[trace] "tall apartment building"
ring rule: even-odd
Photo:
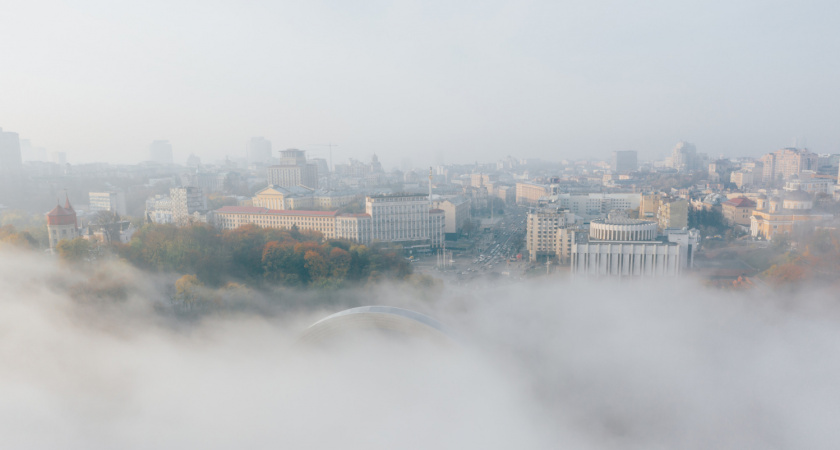
[[[270,141],[262,137],[253,137],[246,142],[246,156],[248,164],[267,164],[271,160],[272,154],[272,146]]]
[[[767,154],[761,157],[761,162],[763,163],[762,182],[766,184],[770,183],[774,183],[780,180],[787,180],[797,176],[801,176],[803,171],[808,170],[816,172],[818,168],[819,155],[811,152],[806,149],[786,148]]]
[[[123,216],[127,214],[126,210],[125,195],[121,192],[110,191],[108,192],[89,192],[89,206],[91,211],[108,211]]]
[[[2,128],[0,128],[0,172],[18,171],[22,166],[21,148],[18,134],[13,132],[4,132]]]
[[[318,170],[317,165],[306,161],[305,152],[301,150],[293,149],[282,150],[279,165],[269,167],[268,172],[268,184],[282,187],[299,186],[303,186],[312,189],[318,189]]]
[[[672,152],[671,163],[672,161],[672,167],[681,172],[689,172],[695,170],[697,167],[697,154],[696,147],[692,144],[681,140],[675,147]]]
[[[171,144],[166,140],[154,140],[149,147],[149,160],[155,162],[162,164],[173,164],[173,153]]]
[[[638,167],[637,156],[637,152],[632,150],[626,151],[614,151],[612,154],[611,168],[614,173],[627,173],[635,171]]]
[[[177,187],[170,189],[170,195],[172,211],[172,219],[175,224],[179,226],[189,225],[195,218],[194,213],[207,212],[207,200],[201,188],[195,187]]]
[[[559,254],[558,248],[563,245],[561,237],[566,239],[566,235],[561,236],[562,230],[576,225],[576,216],[567,210],[556,207],[551,208],[539,208],[528,213],[526,221],[526,247],[531,261],[535,261],[539,256],[548,255],[553,256]]]

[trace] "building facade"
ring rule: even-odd
[[[736,198],[730,199],[721,203],[722,214],[725,220],[731,225],[750,226],[752,214],[756,207],[756,203],[753,201],[745,197]]]
[[[766,184],[801,176],[803,171],[812,171],[816,172],[818,168],[819,155],[811,152],[806,149],[785,148],[765,155],[761,159],[763,165],[762,182]]]
[[[458,196],[451,198],[433,202],[433,206],[445,212],[445,233],[454,235],[461,232],[464,226],[470,219],[471,200],[463,197]]]
[[[305,152],[301,150],[293,149],[282,150],[279,165],[269,167],[267,175],[269,185],[276,185],[282,187],[303,186],[312,189],[317,189],[319,185],[317,165],[306,161]]]
[[[591,223],[588,240],[572,244],[571,257],[572,274],[577,276],[644,277],[679,276],[684,269],[692,267],[694,254],[700,241],[699,232],[692,230],[669,231],[665,241],[657,241],[657,222],[631,219],[617,215],[612,215],[606,219]]]
[[[22,168],[22,159],[20,141],[18,133],[4,131],[0,127],[0,173],[5,172],[13,172]]]
[[[288,229],[295,227],[301,230],[320,232],[326,239],[346,239],[365,244],[379,242],[392,242],[402,244],[407,247],[422,246],[434,248],[442,246],[444,242],[445,212],[439,209],[430,209],[426,195],[404,194],[368,197],[366,204],[367,212],[363,214],[340,214],[336,211],[276,210],[258,206],[226,206],[215,211],[213,215],[216,226],[225,230],[230,230],[246,224],[252,224],[262,227]]]
[[[121,192],[110,191],[108,192],[89,192],[89,206],[91,211],[109,211],[122,216],[126,215],[125,195]]]
[[[170,189],[170,194],[173,223],[179,226],[185,226],[190,224],[195,221],[195,213],[207,212],[207,199],[200,187],[178,187]]]
[[[637,157],[637,152],[632,150],[626,151],[615,151],[612,153],[611,170],[615,173],[624,173],[624,174],[636,171],[638,166]]]

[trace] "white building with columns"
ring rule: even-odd
[[[657,240],[657,222],[631,219],[622,215],[612,214],[606,219],[592,220],[588,240],[572,244],[571,257],[571,267],[573,275],[595,277],[607,276],[614,277],[646,277],[679,276],[685,268],[693,266],[693,257],[700,240],[697,230],[675,230],[667,235],[664,240]]]

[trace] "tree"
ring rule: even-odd
[[[176,291],[174,300],[177,305],[189,310],[195,308],[201,297],[201,289],[203,285],[198,279],[196,275],[184,275],[175,282],[175,287]]]
[[[70,240],[63,240],[58,243],[56,247],[60,258],[65,261],[71,263],[80,263],[89,261],[91,256],[92,246],[89,241],[81,237]]]

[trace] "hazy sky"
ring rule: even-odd
[[[147,1],[142,2],[5,0],[0,7],[0,126],[51,150],[66,151],[70,162],[94,161],[136,162],[147,158],[147,146],[154,139],[170,139],[178,163],[194,152],[206,159],[243,155],[246,138],[265,135],[278,148],[306,148],[313,157],[327,155],[317,144],[336,143],[335,161],[377,153],[388,168],[409,157],[417,165],[497,159],[506,155],[552,159],[607,157],[612,150],[637,149],[642,157],[662,157],[682,138],[713,155],[755,155],[789,145],[801,138],[816,152],[840,152],[840,35],[838,2],[722,1],[687,2],[665,1],[494,1],[454,2],[450,1],[362,2],[330,1],[269,2]]]

